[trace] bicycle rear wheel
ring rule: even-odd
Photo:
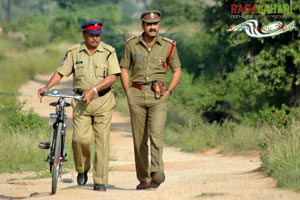
[[[61,170],[61,158],[62,160],[61,151],[61,136],[63,125],[63,124],[61,121],[55,129],[56,135],[55,142],[55,146],[53,162],[52,169],[52,189],[51,193],[54,194],[56,193],[57,187],[58,178],[60,174]]]

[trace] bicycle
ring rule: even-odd
[[[54,97],[58,98],[58,101],[48,104],[56,108],[56,113],[50,113],[50,119],[56,119],[52,126],[54,130],[53,133],[52,141],[50,144],[50,135],[47,142],[39,142],[39,149],[50,149],[49,155],[47,157],[45,161],[49,163],[50,167],[50,173],[52,173],[52,185],[51,194],[55,194],[57,189],[58,177],[61,177],[62,165],[63,162],[67,161],[66,156],[67,158],[67,153],[64,153],[65,143],[66,124],[65,121],[67,119],[67,115],[65,113],[65,108],[72,105],[65,100],[67,98],[72,98],[82,100],[83,97],[78,95],[69,95],[59,94],[59,91],[55,89],[43,93],[43,96]]]

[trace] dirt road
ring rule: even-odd
[[[82,187],[77,186],[76,181],[76,172],[74,171],[63,176],[63,180],[73,179],[73,183],[59,182],[57,194],[50,196],[51,179],[33,179],[34,174],[29,173],[19,174],[0,174],[0,199],[28,199],[55,200],[108,199],[122,199],[138,200],[143,199],[164,200],[168,199],[172,200],[193,199],[226,200],[293,200],[300,199],[300,194],[290,191],[276,188],[276,181],[263,173],[259,170],[261,163],[257,155],[247,157],[237,156],[229,156],[217,154],[218,149],[213,149],[197,153],[184,153],[172,147],[166,147],[164,153],[166,180],[159,188],[145,191],[138,191],[134,189],[138,183],[135,176],[133,153],[132,136],[129,122],[129,118],[122,117],[118,113],[114,113],[111,134],[111,151],[115,160],[109,162],[112,169],[109,175],[109,184],[107,192],[97,192],[93,190],[92,174],[89,172],[89,179],[87,185]],[[37,98],[37,90],[50,76],[37,76],[35,80],[30,81],[20,88],[20,91],[23,95],[22,99],[28,99],[25,109],[32,107],[42,116],[47,116],[50,111],[47,108],[47,102],[46,97],[41,105]],[[60,86],[61,89],[66,89],[70,87],[70,81],[66,80]]]

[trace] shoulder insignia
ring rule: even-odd
[[[163,41],[164,40],[174,45],[176,44],[176,41],[174,40],[168,39],[170,38],[163,37]]]
[[[76,44],[70,47],[70,49],[69,47],[67,51],[69,52],[70,51],[77,48],[80,48],[81,44],[81,43],[77,44]]]
[[[103,48],[107,50],[111,53],[115,51],[115,50],[116,49],[111,46],[103,42],[101,42],[101,43],[103,47]]]
[[[129,38],[125,40],[124,39],[124,44],[128,43],[129,41],[137,37],[138,36],[133,36]]]

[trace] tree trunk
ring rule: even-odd
[[[11,9],[12,1],[14,0],[7,0],[6,2],[6,6],[4,5],[6,13],[6,20],[7,22],[11,22]]]
[[[292,94],[290,103],[292,107],[299,107],[300,105],[300,86],[295,84],[297,80],[296,77],[293,79],[292,88]]]

